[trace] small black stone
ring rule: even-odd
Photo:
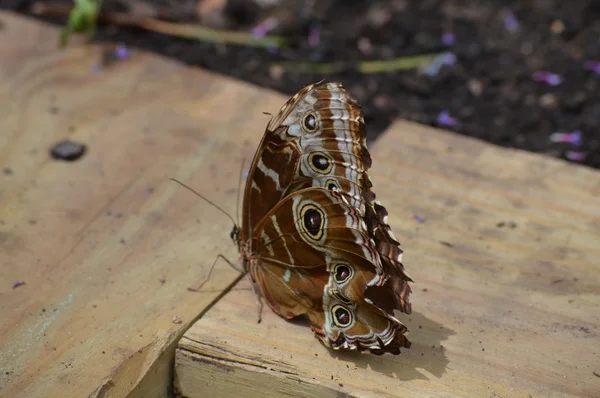
[[[86,146],[84,144],[68,140],[65,140],[58,143],[51,149],[50,153],[53,158],[59,160],[74,161],[78,159],[84,154],[86,150]]]

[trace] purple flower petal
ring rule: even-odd
[[[456,119],[455,119],[451,116],[450,115],[448,111],[444,110],[439,113],[436,119],[436,123],[441,126],[455,126],[457,123]]]
[[[545,82],[549,74],[549,72],[543,71],[535,71],[532,76],[533,80],[540,82]]]
[[[559,75],[555,74],[551,74],[547,79],[546,81],[549,85],[554,86],[558,85],[562,83],[562,79]]]
[[[600,75],[600,61],[589,60],[584,63],[584,67],[585,69],[593,71],[595,73]]]
[[[257,26],[252,29],[252,33],[255,37],[260,38],[265,36],[274,29],[277,25],[277,20],[273,18],[267,18],[267,19],[258,24]]]
[[[456,62],[457,58],[455,54],[450,52],[451,53],[446,53],[443,58],[443,61],[445,65],[454,65]]]
[[[513,13],[512,15],[512,11],[505,16],[504,20],[504,24],[505,28],[509,31],[513,31],[518,28],[519,24],[517,19]]]
[[[582,134],[580,130],[575,130],[570,133],[561,133],[557,132],[550,135],[549,140],[556,143],[567,143],[571,144],[575,146],[580,146],[582,143]]]
[[[575,161],[581,161],[585,160],[586,156],[586,154],[582,152],[576,151],[566,151],[565,153],[565,157],[570,160]]]
[[[552,86],[554,86],[558,85],[562,83],[562,78],[560,75],[552,73],[553,72],[543,71],[537,71],[533,73],[532,77],[534,81],[540,82],[544,82]]]
[[[575,146],[580,146],[582,143],[582,134],[580,130],[575,130],[569,134],[569,142]]]
[[[455,54],[451,52],[447,52],[438,55],[434,57],[430,63],[424,68],[424,73],[431,77],[436,76],[443,65],[454,65],[457,59]]]
[[[26,284],[25,281],[15,281],[12,286],[13,289],[15,289],[21,286]]]
[[[309,33],[308,40],[309,44],[311,47],[315,47],[320,43],[321,33],[321,25],[318,23],[314,23],[311,27]]]
[[[122,60],[129,58],[130,54],[130,52],[126,46],[121,44],[119,44],[116,46],[115,53],[117,59]]]
[[[446,32],[445,34],[444,32],[441,38],[442,43],[446,46],[451,46],[455,44],[455,36],[454,34],[450,32]]]

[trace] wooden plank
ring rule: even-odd
[[[405,250],[405,265],[414,278],[413,315],[404,317],[413,346],[397,357],[327,351],[314,337],[306,325],[286,321],[265,309],[262,324],[256,324],[256,308],[245,278],[186,332],[176,351],[176,387],[184,397],[228,396],[235,391],[240,396],[375,396],[440,397],[459,396],[482,397],[600,397],[600,352],[600,172],[558,160],[490,145],[480,141],[399,120],[371,148],[374,162],[371,174],[375,191],[390,212],[390,221]],[[413,216],[424,218],[420,224]]]
[[[130,58],[96,71],[104,50],[101,46],[70,45],[64,52],[56,49],[58,29],[6,12],[0,12],[0,363],[0,396],[12,397],[69,396],[122,397],[136,387],[133,396],[165,396],[176,341],[187,327],[240,275],[224,264],[218,265],[203,293],[188,292],[186,288],[202,280],[216,254],[233,247],[226,233],[231,227],[226,217],[168,178],[177,177],[234,213],[241,160],[251,156],[269,118],[261,112],[279,107],[285,98],[258,88],[135,50]],[[52,160],[47,152],[57,141],[67,138],[85,143],[89,149],[83,158],[73,163]],[[23,281],[27,284],[13,289],[14,281]]]

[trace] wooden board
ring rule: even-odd
[[[176,342],[183,332],[240,274],[220,262],[202,293],[189,292],[186,288],[201,281],[218,252],[236,258],[236,251],[229,237],[232,222],[205,202],[168,179],[173,176],[195,188],[235,215],[236,194],[242,158],[250,158],[269,118],[261,112],[278,108],[286,97],[135,50],[129,59],[98,69],[104,47],[74,42],[66,51],[57,51],[58,29],[6,12],[0,14],[0,396],[25,397],[74,397],[123,397],[136,387],[133,396],[165,396]],[[87,144],[85,157],[71,163],[51,159],[48,152],[55,142],[67,138]],[[15,281],[25,281],[25,285],[12,289]]]
[[[372,176],[375,192],[390,212],[390,222],[405,251],[405,266],[414,278],[413,315],[402,318],[410,330],[411,348],[397,357],[329,351],[315,339],[306,324],[286,322],[265,308],[262,324],[256,324],[256,306],[245,278],[187,331],[177,347],[175,367],[175,385],[181,395],[189,398],[207,396],[284,396],[523,397],[600,397],[600,172],[558,160],[494,146],[479,141],[402,121],[396,123],[374,144]]]

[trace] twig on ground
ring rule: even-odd
[[[247,46],[260,47],[277,48],[285,46],[286,42],[286,38],[279,36],[269,36],[257,37],[249,33],[237,31],[220,30],[212,29],[198,25],[192,24],[184,24],[168,22],[146,17],[141,18],[126,13],[118,12],[101,12],[96,15],[98,19],[105,23],[117,25],[131,26],[178,37],[210,42],[243,45]],[[71,13],[72,7],[60,5],[37,2],[32,5],[31,10],[33,14],[56,15],[65,15]],[[69,32],[65,39],[61,38],[61,42],[68,40],[68,36],[76,30],[69,30],[68,26],[65,32]]]

